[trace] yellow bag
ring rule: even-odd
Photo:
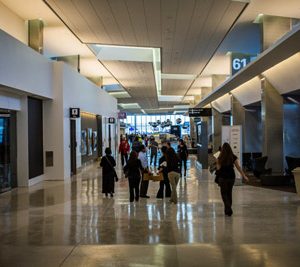
[[[152,175],[148,173],[144,173],[143,176],[143,180],[147,181],[148,180],[152,180]]]
[[[154,174],[144,173],[143,180],[147,181],[151,180],[156,181],[162,181],[163,179],[163,174],[161,173]]]
[[[153,179],[151,180],[156,181],[163,181],[163,174],[162,173],[158,173],[152,176]]]

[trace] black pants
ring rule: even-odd
[[[234,179],[225,179],[220,177],[219,180],[219,184],[222,198],[224,205],[225,214],[228,215],[232,215],[232,207],[231,209],[232,203],[232,191],[234,183]]]
[[[136,201],[140,200],[139,199],[139,191],[140,181],[140,177],[130,177],[129,175],[128,179],[129,183],[130,202],[133,202],[135,198]]]
[[[148,180],[143,180],[143,178],[144,174],[143,173],[141,180],[142,178],[140,189],[140,196],[146,196],[147,194],[149,182]]]
[[[128,159],[128,155],[126,152],[125,154],[121,153],[121,162],[123,167],[125,162],[127,165]]]
[[[157,152],[155,153],[151,153],[150,156],[150,165],[152,165],[153,157],[154,159],[154,167],[156,167],[157,161]]]
[[[186,176],[187,164],[187,158],[181,158],[180,161],[180,173],[182,176],[182,164],[184,167],[184,176]]]
[[[164,176],[164,180],[162,181],[160,181],[160,186],[156,197],[159,198],[163,198],[164,196],[164,187],[165,189],[165,197],[170,197],[171,195],[171,189],[169,181],[167,174],[165,175]]]

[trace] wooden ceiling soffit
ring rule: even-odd
[[[177,95],[182,96],[185,94],[186,90],[186,88],[190,86],[192,82],[192,80],[181,80],[167,79],[163,79],[162,82],[162,95]]]

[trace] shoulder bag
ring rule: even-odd
[[[111,167],[113,171],[115,180],[117,183],[119,179],[116,172],[114,167],[112,165],[110,161],[106,155],[105,157],[108,163]]]

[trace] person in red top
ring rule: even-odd
[[[125,162],[127,165],[128,158],[128,154],[130,150],[130,146],[127,140],[126,140],[123,136],[120,144],[119,147],[119,152],[121,155],[121,159],[122,165],[123,167]]]

